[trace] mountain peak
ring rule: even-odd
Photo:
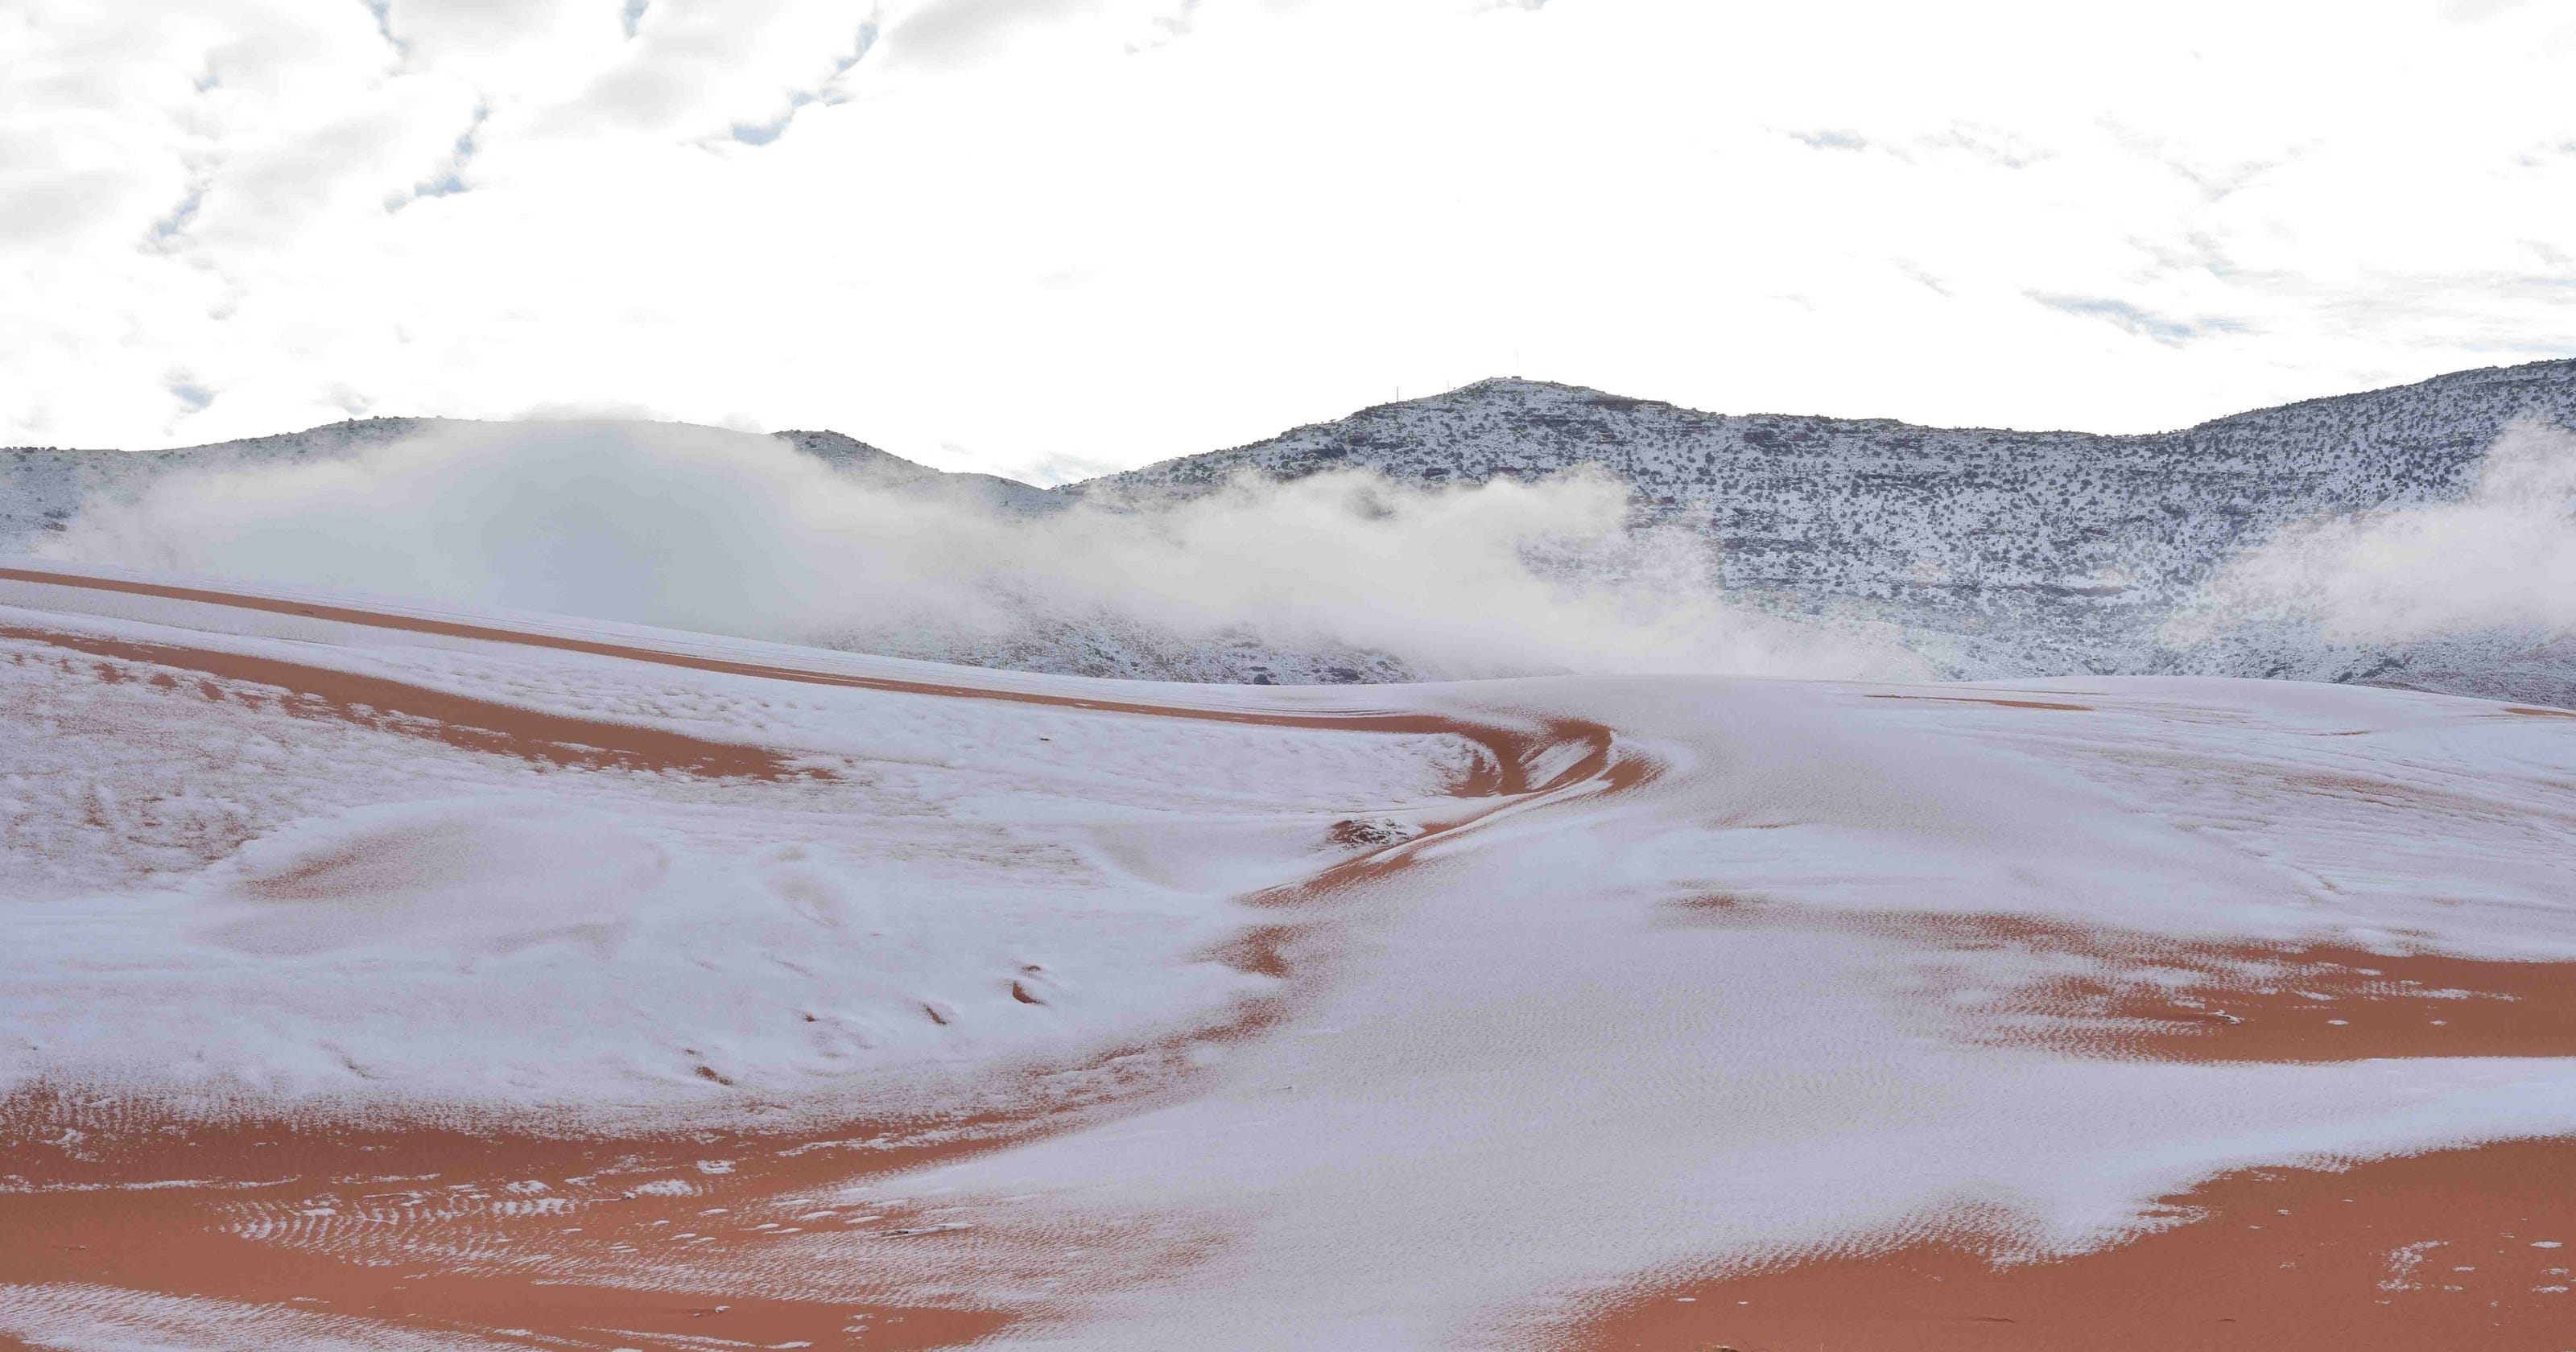
[[[775,432],[772,436],[844,473],[868,482],[886,485],[906,484],[941,477],[940,471],[893,454],[837,431],[792,429]]]

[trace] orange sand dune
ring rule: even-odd
[[[200,681],[184,691],[174,672],[193,672],[225,681],[272,688],[294,697],[280,706],[287,714],[335,718],[398,734],[423,736],[460,749],[518,756],[564,766],[625,768],[775,779],[791,774],[786,757],[763,749],[723,743],[637,725],[560,715],[317,666],[178,645],[130,642],[20,625],[0,625],[1,636],[162,669],[146,678],[158,687],[213,700],[243,698],[245,693]],[[117,667],[101,664],[97,674],[110,681],[128,679]],[[827,772],[809,768],[792,772],[820,776]]]
[[[1505,796],[1545,790],[1600,775],[1608,762],[1610,729],[1570,719],[1536,732],[1421,714],[1212,709],[900,679],[708,658],[647,647],[207,589],[0,567],[0,580],[31,582],[209,604],[408,632],[589,654],[690,669],[800,683],[1240,724],[1401,734],[1456,734],[1487,748],[1495,761],[1455,790],[1462,796]],[[293,664],[159,645],[120,644],[48,630],[0,632],[93,651],[88,645],[163,651],[185,669],[258,670],[285,677]],[[296,680],[358,683],[334,688],[408,700],[416,706],[428,700],[455,701],[438,706],[471,727],[478,721],[511,716],[509,706],[430,692],[396,695],[359,677],[317,670]],[[1585,758],[1538,785],[1529,781],[1526,766],[1541,750],[1578,739],[1586,744]],[[617,727],[623,739],[654,730],[587,720],[565,720],[580,727]],[[291,679],[271,682],[301,689]]]
[[[2576,1139],[2508,1143],[2356,1164],[2347,1169],[2275,1168],[2234,1172],[2163,1200],[2168,1227],[2100,1251],[2049,1261],[2014,1252],[2010,1239],[1976,1231],[1706,1280],[1656,1283],[1603,1309],[1560,1344],[1570,1352],[1733,1348],[1738,1352],[2298,1352],[2556,1352],[2576,1340],[2576,1300],[2569,1273],[2576,1236]]]
[[[817,1133],[699,1132],[671,1138],[609,1139],[531,1134],[527,1124],[358,1121],[278,1112],[248,1097],[215,1122],[55,1089],[23,1090],[0,1102],[0,1141],[9,1148],[0,1194],[0,1284],[76,1283],[363,1317],[527,1346],[673,1348],[743,1345],[910,1349],[962,1344],[1015,1319],[962,1293],[945,1304],[891,1303],[867,1265],[787,1277],[769,1251],[798,1233],[860,1225],[909,1262],[953,1236],[934,1216],[896,1210],[813,1216],[796,1195],[1019,1143],[1183,1092],[1192,1073],[1188,1045],[1251,1036],[1284,1016],[1297,996],[1294,981],[1279,995],[1245,1003],[1223,1023],[1100,1053],[1082,1066],[1035,1070],[942,1117],[899,1123],[847,1122]],[[1567,719],[1535,731],[1441,716],[1208,711],[705,661],[647,649],[220,593],[0,570],[0,577],[78,585],[794,681],[1146,715],[1371,733],[1451,733],[1484,747],[1488,757],[1450,790],[1477,808],[1250,900],[1292,918],[1256,928],[1215,956],[1251,972],[1310,978],[1327,955],[1315,932],[1333,893],[1353,879],[1403,865],[1417,848],[1513,799],[1592,780],[1630,787],[1652,771],[1646,762],[1614,756],[1609,728]],[[827,775],[776,752],[612,721],[562,716],[315,665],[13,625],[0,633],[145,668],[110,679],[141,679],[177,698],[245,699],[238,683],[284,691],[283,713],[338,718],[471,750],[582,768],[673,769],[712,775]],[[1580,753],[1543,779],[1528,769],[1552,748],[1571,745]],[[235,685],[184,686],[172,673],[188,671]]]
[[[0,1287],[102,1288],[375,1320],[397,1330],[458,1332],[503,1345],[579,1349],[934,1348],[1043,1327],[1056,1314],[1007,1244],[984,1249],[968,1208],[919,1197],[862,1207],[822,1199],[851,1183],[1041,1142],[1205,1095],[1202,1050],[1277,1033],[1351,962],[1340,920],[1376,879],[1443,877],[1425,858],[1459,832],[1538,797],[1635,789],[1663,772],[1605,721],[1395,712],[1196,708],[735,662],[633,645],[186,587],[0,568],[0,579],[103,590],[782,681],[1156,717],[1353,732],[1456,735],[1486,752],[1449,790],[1462,804],[1416,834],[1348,821],[1329,868],[1241,898],[1262,916],[1208,956],[1282,982],[1199,1026],[997,1076],[920,1118],[810,1126],[602,1138],[564,1124],[465,1118],[365,1119],[291,1112],[252,1096],[199,1116],[70,1085],[21,1090],[0,1103]],[[1755,1266],[1721,1255],[1696,1270],[1654,1272],[1556,1332],[1569,1352],[1637,1348],[1787,1352],[2158,1352],[2170,1348],[2361,1352],[2576,1348],[2567,1244],[2576,1244],[2576,1140],[2524,1140],[2328,1167],[2241,1169],[2168,1197],[2143,1233],[2081,1255],[2034,1252],[2011,1214],[1938,1215],[1880,1240],[1863,1234],[1819,1255]],[[1888,1000],[1943,1038],[2067,1059],[2326,1064],[2389,1058],[2576,1057],[2576,963],[2486,961],[2431,952],[2204,942],[2010,916],[1843,910],[1717,897],[1660,905],[1642,925],[1799,929],[1879,941],[1915,959],[1884,985],[1854,986],[1857,1008]],[[570,770],[657,769],[720,778],[830,775],[786,752],[607,719],[543,712],[320,665],[21,625],[0,633],[95,658],[175,699],[271,699],[288,716],[329,718]],[[1127,1290],[1206,1263],[1227,1237],[1186,1219],[1130,1221],[1086,1271],[1092,1292]],[[2092,706],[1978,695],[1871,696],[2062,711]]]
[[[1963,959],[1909,993],[1952,1020],[1959,1034],[1975,1040],[2100,1055],[2194,1061],[2326,1062],[2388,1057],[2576,1057],[2576,963],[2484,960],[2421,952],[2375,952],[2345,947],[2205,943],[2007,916],[1829,911],[1715,897],[1675,906],[1679,923],[1725,926],[1776,926],[1864,934]],[[1980,955],[2081,958],[2086,971],[2001,984],[1972,961]],[[1973,988],[1981,997],[1963,1005],[1954,997]]]

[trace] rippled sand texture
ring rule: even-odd
[[[1306,690],[1171,687],[955,669],[636,629],[32,565],[0,569],[0,774],[12,964],[0,977],[0,1347],[1054,1348],[2551,1348],[2576,1321],[2563,1245],[2576,1194],[2576,723],[2559,711],[2329,686],[2123,679],[1986,689],[1652,678]]]

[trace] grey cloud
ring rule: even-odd
[[[1953,296],[1952,289],[1938,277],[1918,264],[1906,259],[1895,259],[1892,265],[1904,275],[1945,298]]]
[[[800,91],[791,96],[788,109],[767,122],[750,124],[740,123],[733,124],[730,129],[731,138],[742,143],[756,146],[770,144],[783,134],[800,110],[815,99],[814,95]]]
[[[613,122],[641,130],[662,129],[681,118],[697,93],[697,83],[683,70],[666,63],[638,62],[609,72],[596,81],[572,110],[576,121],[587,121],[587,114],[603,115]]]
[[[2539,169],[2554,166],[2554,161],[2567,157],[2576,157],[2576,140],[2565,140],[2541,146],[2525,152],[2516,158],[2517,166],[2527,169]]]
[[[566,9],[588,9],[598,0],[391,0],[387,3],[369,0],[369,8],[379,13],[379,23],[388,40],[407,53],[414,46],[425,46],[433,52],[457,49],[506,47],[554,29]],[[629,9],[640,13],[642,4],[632,4]]]
[[[1855,131],[1847,129],[1790,130],[1786,135],[1814,149],[1823,150],[1862,151],[1868,148],[1872,143]]]
[[[2147,238],[2133,237],[2129,242],[2152,259],[2152,276],[2178,272],[2198,272],[2224,279],[2244,275],[2244,271],[2232,259],[2221,242],[2205,232],[2194,231],[2186,234],[2177,242],[2165,242]]]
[[[2443,7],[2447,16],[2457,20],[2478,21],[2525,6],[2530,0],[2448,0]]]
[[[2009,132],[1964,124],[1956,124],[1947,131],[1922,138],[1916,143],[1927,148],[1959,150],[1996,165],[2018,170],[2049,157],[2052,152],[2032,145]]]
[[[2263,179],[2267,175],[2318,150],[2321,143],[2314,140],[2284,147],[2281,153],[2270,157],[2206,164],[2190,159],[2168,139],[2133,128],[2116,116],[2104,115],[2096,122],[2115,140],[2144,160],[2158,165],[2192,184],[2208,202],[2217,203]]]
[[[409,45],[395,31],[392,19],[392,0],[360,0],[373,18],[378,32],[387,45],[399,54],[409,54]]]
[[[344,182],[378,170],[380,160],[399,143],[404,131],[403,110],[384,108],[352,116],[265,151],[233,161],[219,173],[203,205],[208,228],[237,238],[273,238],[327,205]]]
[[[734,123],[730,129],[731,138],[741,143],[758,146],[770,144],[783,135],[803,108],[814,103],[833,104],[844,100],[835,90],[835,83],[873,50],[879,35],[877,25],[872,21],[861,27],[851,51],[836,59],[830,72],[817,88],[787,91],[785,109],[769,120],[757,123]]]
[[[153,222],[150,227],[149,241],[154,247],[166,248],[174,244],[193,222],[203,203],[205,192],[203,182],[191,185],[184,197],[167,213]]]
[[[1151,21],[1156,34],[1151,39],[1131,44],[1129,50],[1133,52],[1148,50],[1185,39],[1195,31],[1200,0],[1179,0],[1173,13],[1156,16]]]
[[[446,164],[428,178],[414,185],[409,195],[389,202],[388,211],[396,211],[416,200],[454,195],[468,190],[461,176],[479,150],[477,136],[489,116],[489,106],[477,105],[467,127],[456,139],[452,155]]]
[[[2170,346],[2179,346],[2214,335],[2247,331],[2243,321],[2225,317],[2205,317],[2183,319],[2158,313],[2116,298],[2055,295],[2029,292],[2032,300],[2067,314],[2099,320],[2136,335]]]
[[[114,216],[132,192],[131,174],[112,168],[83,168],[28,175],[12,175],[0,189],[0,240],[16,245],[46,242],[72,237]]]
[[[934,0],[893,25],[886,36],[893,54],[904,60],[936,65],[962,64],[987,54],[1020,29],[1072,16],[1095,7],[1091,0]]]
[[[732,138],[751,145],[766,144],[783,134],[803,105],[841,102],[840,81],[877,43],[877,26],[871,18],[838,40],[799,22],[813,11],[793,4],[664,6],[656,2],[617,65],[597,78],[583,95],[544,119],[543,129],[576,131],[606,123],[637,131]],[[775,41],[782,25],[797,38],[791,49]]]

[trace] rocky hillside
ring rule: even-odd
[[[428,430],[471,424],[467,419],[387,417],[347,421],[292,433],[171,450],[134,451],[24,447],[0,449],[0,553],[27,551],[46,534],[59,531],[92,497],[132,492],[159,475],[184,467],[202,469],[344,459]],[[989,475],[945,473],[899,457],[836,431],[783,431],[774,436],[851,478],[888,491],[976,503],[1019,513],[1059,511],[1069,500],[1030,485]]]
[[[2231,558],[2299,521],[2461,497],[2497,432],[2521,416],[2576,429],[2576,360],[2462,372],[2411,385],[2245,413],[2174,432],[2128,436],[1920,427],[1887,420],[1719,414],[1532,380],[1490,380],[1270,438],[1048,491],[994,476],[941,473],[833,431],[785,431],[776,437],[853,479],[883,490],[1033,518],[1082,502],[1138,510],[1211,492],[1240,476],[1281,481],[1351,467],[1430,487],[1585,472],[1607,474],[1632,488],[1636,523],[1685,531],[1708,544],[1709,581],[1771,613],[1895,634],[1939,670],[1963,678],[2122,672],[2177,672],[2370,681],[2576,705],[2576,637],[2522,632],[2454,634],[2397,645],[2335,645],[2285,627],[2244,626],[2176,647],[2165,624]],[[1065,615],[1026,605],[1025,633],[968,647],[895,643],[907,655],[1043,670],[1184,680],[1375,681],[1418,675],[1388,655],[1354,648],[1289,652],[1252,636],[1182,637],[1112,616]],[[0,553],[29,549],[97,494],[126,492],[176,466],[345,457],[446,422],[387,417],[187,450],[131,453],[24,448],[0,452]]]
[[[2576,429],[2576,360],[2460,372],[2411,385],[2239,414],[2175,432],[2127,436],[1922,427],[1886,420],[1716,414],[1539,381],[1488,380],[1430,398],[1385,405],[1247,446],[1176,459],[1058,491],[1135,504],[1207,492],[1238,474],[1289,479],[1353,465],[1424,485],[1527,480],[1592,466],[1634,486],[1640,518],[1702,532],[1717,549],[1713,567],[1726,589],[1779,612],[1892,620],[1918,635],[1920,645],[1962,676],[2187,669],[2341,679],[2402,677],[2410,664],[2521,662],[2514,653],[2335,651],[2242,639],[2222,649],[2180,652],[2158,643],[2157,628],[2224,560],[2291,523],[2323,515],[2460,497],[2485,448],[2512,418],[2534,415]],[[2482,636],[2480,652],[2518,639]]]
[[[303,431],[197,447],[155,451],[86,450],[43,447],[0,448],[0,553],[26,551],[46,533],[59,532],[92,496],[133,491],[159,475],[180,468],[340,459],[395,442],[452,419],[374,418],[328,425]]]

